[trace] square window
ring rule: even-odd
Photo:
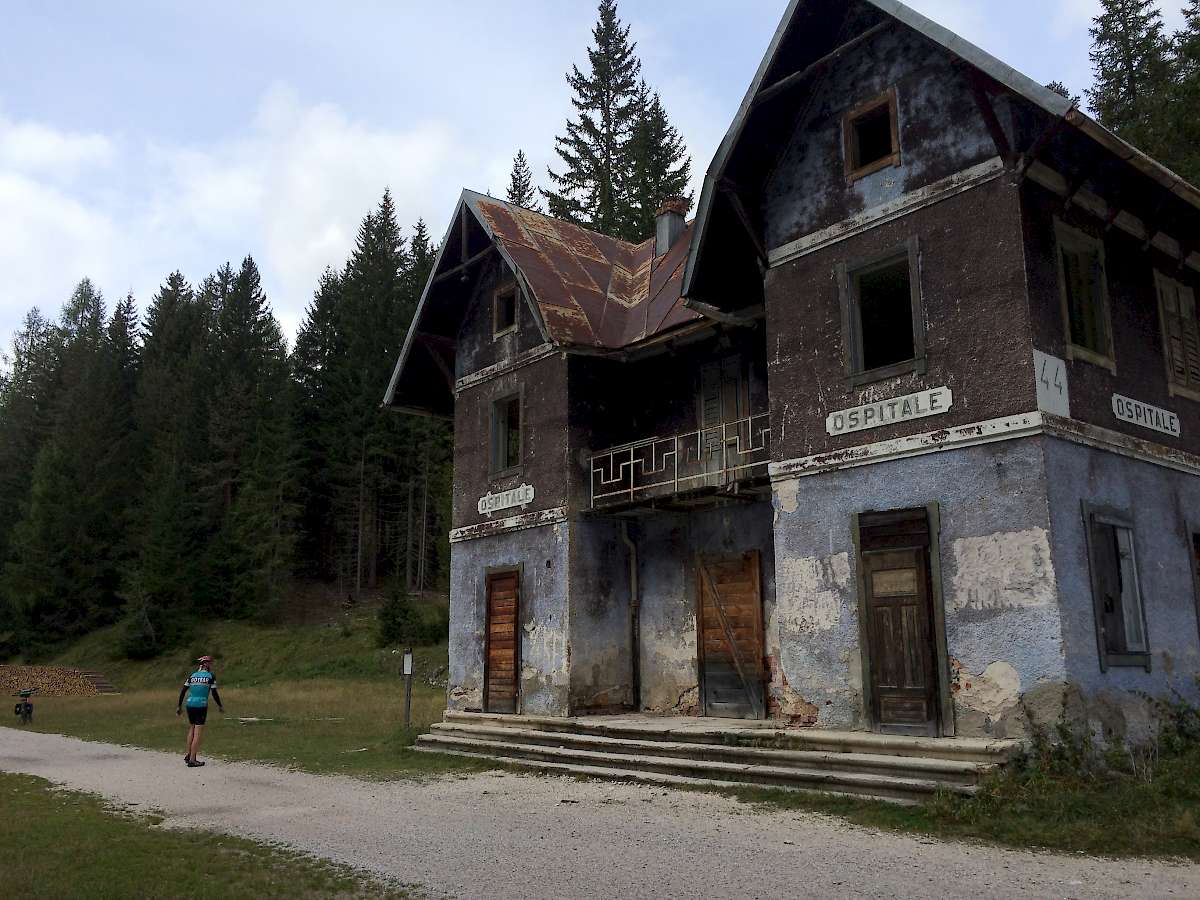
[[[499,336],[516,330],[517,305],[517,292],[515,287],[507,287],[497,291],[494,296],[493,313],[494,335]]]
[[[1197,322],[1195,292],[1190,288],[1156,271],[1156,284],[1159,302],[1165,356],[1169,383],[1174,392],[1189,393],[1196,399],[1200,399],[1200,327]]]
[[[1068,356],[1114,368],[1103,247],[1100,240],[1065,226],[1060,221],[1057,225],[1057,250],[1065,329],[1068,337]]]
[[[497,473],[517,468],[521,462],[522,443],[521,434],[521,402],[519,396],[513,396],[496,401],[493,406],[492,427],[492,472]]]
[[[1149,666],[1149,651],[1132,524],[1128,518],[1118,513],[1089,509],[1086,514],[1098,644],[1103,666],[1126,665]]]
[[[847,342],[848,374],[854,384],[891,377],[922,369],[924,353],[919,284],[918,252],[915,238],[908,246],[878,260],[851,270],[839,266],[843,297],[843,324]]]
[[[890,90],[857,107],[845,116],[843,124],[846,172],[851,181],[900,162],[900,153],[898,136],[896,96],[894,90]]]

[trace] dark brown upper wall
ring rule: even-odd
[[[1001,178],[771,270],[767,277],[767,347],[770,384],[774,459],[784,460],[1031,411],[1036,408],[1031,332],[1027,308],[1021,222],[1017,190]],[[836,269],[839,262],[850,265],[904,245],[911,236],[919,238],[927,368],[925,375],[911,374],[855,388],[849,386],[845,368],[841,305]],[[828,413],[941,386],[953,389],[953,407],[949,413],[833,437],[825,432]]]
[[[801,88],[795,97],[773,101],[798,118],[797,128],[764,188],[762,207],[767,247],[772,249],[942,179],[998,155],[964,74],[944,50],[897,23],[830,67],[824,77],[815,75],[810,96]],[[848,184],[844,159],[842,121],[844,114],[890,88],[896,89],[901,165],[891,166]],[[996,104],[1002,122],[1008,120],[1007,99]],[[812,102],[805,115],[803,103]]]
[[[1071,415],[1074,419],[1193,453],[1200,453],[1200,402],[1169,393],[1154,273],[1156,267],[1166,275],[1193,287],[1200,295],[1200,277],[1190,267],[1179,271],[1179,263],[1153,249],[1144,250],[1141,243],[1116,227],[1105,234],[1102,222],[1075,207],[1063,211],[1063,200],[1035,184],[1026,182],[1021,195],[1025,214],[1025,239],[1035,347],[1066,361]],[[1055,217],[1078,230],[1103,240],[1116,369],[1116,373],[1088,362],[1066,360],[1067,335],[1057,270]],[[1112,395],[1116,393],[1169,410],[1179,415],[1182,434],[1180,439],[1118,419],[1112,411]]]
[[[496,364],[510,362],[522,353],[545,342],[529,304],[523,296],[518,296],[517,311],[517,330],[501,337],[493,337],[493,297],[498,288],[515,285],[515,279],[509,267],[494,253],[465,300],[468,308],[457,337],[456,362],[456,377],[461,378]]]
[[[538,361],[463,390],[458,396],[455,411],[455,433],[453,527],[458,528],[490,521],[478,512],[477,503],[484,494],[509,490],[525,483],[535,487],[535,500],[525,509],[515,508],[492,514],[492,519],[557,508],[568,503],[569,448],[566,393],[567,362],[560,353]],[[520,470],[501,478],[493,477],[490,472],[492,410],[495,401],[518,394],[522,399],[522,451]]]

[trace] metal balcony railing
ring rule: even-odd
[[[728,487],[747,479],[765,474],[770,457],[770,435],[769,414],[763,413],[736,421],[672,436],[650,438],[608,449],[591,456],[591,499],[593,508],[669,496],[706,488]]]

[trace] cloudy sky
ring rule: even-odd
[[[361,217],[390,185],[405,226],[423,216],[439,238],[462,186],[502,194],[515,150],[524,148],[540,178],[551,160],[553,141],[571,110],[563,74],[584,56],[595,14],[595,0],[497,0],[301,2],[222,0],[188,4],[148,0],[61,0],[51,3],[0,0],[4,23],[0,39],[0,335],[5,343],[29,306],[55,314],[75,283],[86,274],[113,300],[131,290],[143,308],[165,275],[178,267],[194,283],[223,262],[252,254],[259,263],[273,307],[289,334],[294,334],[322,268],[342,265]],[[786,5],[785,0],[621,0],[621,15],[633,28],[648,81],[662,93],[667,109],[689,144],[699,179],[727,127]],[[1099,0],[911,0],[910,4],[1043,83],[1058,77],[1079,93],[1090,83],[1087,28]],[[1183,0],[1165,0],[1168,23],[1177,24]]]

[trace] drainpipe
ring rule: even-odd
[[[622,540],[628,552],[629,559],[631,645],[631,673],[633,705],[635,713],[641,710],[640,642],[640,595],[638,577],[638,551],[636,543],[631,539],[629,523],[627,519],[622,524]]]

